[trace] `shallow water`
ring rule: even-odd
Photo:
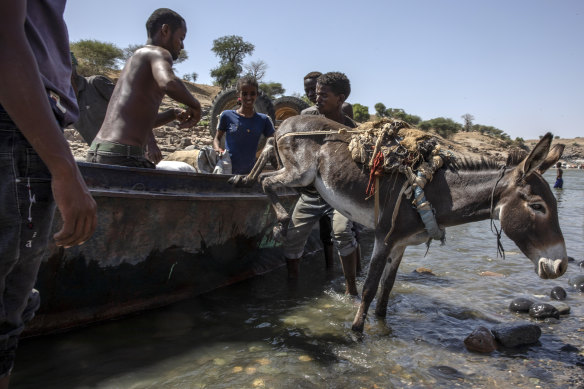
[[[297,284],[288,283],[284,269],[162,309],[64,334],[23,340],[19,349],[11,388],[346,388],[441,388],[462,387],[485,388],[574,388],[584,384],[584,294],[578,293],[568,285],[568,278],[584,273],[577,265],[584,257],[584,171],[564,170],[564,190],[553,190],[558,200],[560,221],[570,256],[574,258],[565,275],[556,280],[540,280],[534,272],[532,263],[520,253],[511,241],[505,238],[506,259],[496,258],[496,241],[488,221],[448,228],[446,246],[432,245],[426,257],[424,245],[407,249],[390,300],[387,318],[383,320],[374,316],[375,300],[361,337],[350,329],[356,309],[355,301],[343,295],[344,281],[338,263],[333,271],[325,271],[321,252],[304,259],[301,265],[301,277]],[[549,292],[555,285],[567,290],[571,313],[556,320],[538,321],[543,333],[538,344],[518,349],[497,351],[487,355],[467,352],[462,340],[480,325],[491,328],[496,324],[532,321],[527,315],[511,313],[507,308],[514,297],[525,297],[550,303]],[[366,265],[372,249],[371,235],[365,232],[363,236],[363,256]],[[415,274],[417,267],[430,268],[435,276]],[[552,169],[545,177],[553,184],[556,172]],[[485,271],[501,274],[497,276],[480,276]],[[359,279],[361,284],[366,276],[364,272]]]

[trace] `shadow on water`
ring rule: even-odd
[[[298,327],[282,318],[291,314],[301,304],[309,304],[327,292],[341,296],[331,288],[341,291],[344,286],[339,281],[340,269],[325,271],[321,253],[302,259],[300,280],[288,282],[285,268],[279,269],[274,272],[167,307],[120,320],[63,334],[23,340],[19,349],[12,388],[38,388],[38,375],[47,375],[43,380],[45,388],[77,388],[104,382],[114,376],[137,370],[146,370],[166,360],[174,360],[182,354],[188,355],[198,348],[207,349],[229,344],[239,344],[243,349],[248,344],[264,343],[267,339],[272,348],[288,352],[293,350],[322,365],[338,363],[339,359],[331,350],[331,345],[349,345],[354,341],[345,333],[307,334],[309,323],[302,321]],[[58,371],[58,377],[51,378],[50,371]],[[42,350],[43,358],[39,359],[37,350]]]

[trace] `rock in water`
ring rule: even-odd
[[[561,302],[556,302],[552,304],[559,312],[560,315],[566,315],[570,313],[571,309],[569,305],[565,303]]]
[[[551,298],[557,300],[565,300],[567,296],[567,294],[565,290],[561,287],[560,286],[556,286],[551,290],[550,295]]]
[[[534,301],[524,298],[516,298],[510,303],[509,310],[513,311],[514,312],[522,312],[526,313],[529,312],[530,307],[534,304]]]
[[[584,275],[579,275],[569,279],[569,284],[574,288],[580,292],[584,292]]]
[[[529,323],[523,323],[525,324],[511,325],[498,325],[491,329],[491,331],[498,342],[505,347],[511,348],[523,345],[533,344],[537,342],[541,335],[541,328],[537,325]]]
[[[496,346],[495,339],[492,333],[486,327],[480,326],[464,339],[464,343],[466,347],[469,351],[473,351],[483,353],[488,353],[492,352],[496,350]]]
[[[560,313],[553,305],[545,303],[536,303],[531,306],[529,310],[529,315],[534,318],[539,319],[545,319],[551,317],[558,319],[560,318]]]

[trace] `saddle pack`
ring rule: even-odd
[[[380,174],[391,174],[402,173],[407,177],[395,207],[392,219],[392,228],[388,234],[386,240],[391,235],[402,195],[410,198],[414,195],[413,203],[418,211],[431,238],[444,240],[444,230],[437,225],[431,204],[427,201],[423,190],[425,186],[432,178],[435,172],[453,158],[453,154],[443,152],[437,138],[429,133],[413,128],[406,122],[400,120],[384,118],[378,121],[365,123],[359,126],[353,133],[348,147],[354,161],[367,167],[370,171],[370,176],[367,192],[368,197],[375,196],[376,223],[378,219],[378,182]]]

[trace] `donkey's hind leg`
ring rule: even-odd
[[[387,313],[387,307],[390,293],[393,287],[396,277],[399,265],[400,265],[406,247],[398,249],[398,248],[392,251],[390,261],[386,264],[382,279],[382,291],[377,301],[375,313],[380,317],[385,317]]]
[[[368,310],[376,294],[383,271],[391,250],[391,245],[384,245],[384,233],[376,232],[374,247],[369,269],[363,288],[361,303],[353,322],[352,327],[353,330],[359,332],[363,332],[364,324]]]

